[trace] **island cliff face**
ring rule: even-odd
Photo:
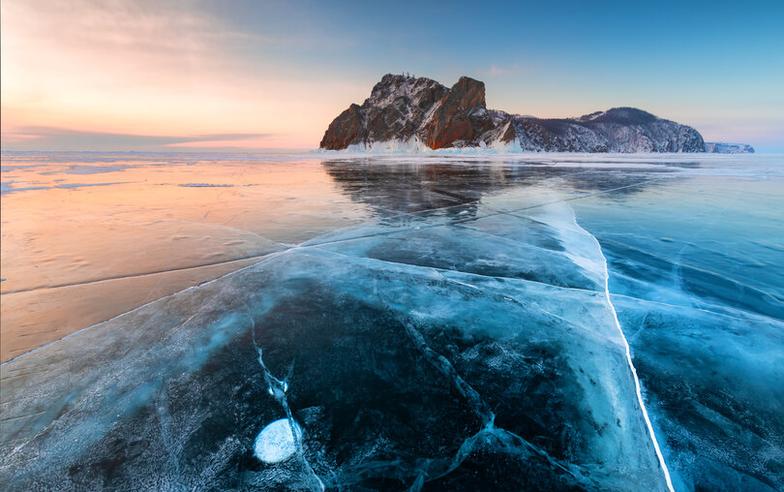
[[[450,89],[431,79],[387,74],[373,87],[370,97],[361,105],[353,104],[332,121],[320,144],[321,149],[338,150],[349,148],[363,150],[392,145],[399,148],[426,148],[433,149],[473,147],[484,147],[522,151],[581,152],[706,152],[706,145],[700,133],[693,128],[660,118],[636,108],[616,108],[575,118],[546,119],[510,114],[503,111],[486,109],[484,82],[462,76]],[[721,147],[712,147],[712,152],[721,151]]]

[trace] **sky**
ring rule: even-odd
[[[290,148],[316,148],[329,122],[353,102],[361,103],[384,73],[407,73],[430,77],[450,87],[462,74],[485,81],[488,107],[540,117],[570,117],[618,106],[633,106],[697,128],[707,140],[750,143],[760,151],[784,152],[784,1],[626,1],[414,2],[127,0],[3,0],[0,4],[0,56],[2,144],[3,150],[176,150]]]

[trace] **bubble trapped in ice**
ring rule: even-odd
[[[275,421],[266,426],[259,434],[256,439],[254,445],[254,453],[257,458],[265,463],[274,464],[285,460],[292,456],[296,451],[296,446],[293,431],[288,419],[283,418]]]

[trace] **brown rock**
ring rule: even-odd
[[[351,106],[340,114],[329,126],[320,144],[321,148],[332,150],[344,149],[357,140],[363,127],[362,116],[359,105],[355,104],[351,104]]]
[[[474,144],[478,137],[493,126],[487,114],[486,108],[484,83],[468,77],[461,77],[458,81],[441,100],[433,116],[424,129],[425,142],[430,148],[435,149],[454,146],[457,141],[466,144]]]
[[[450,90],[430,78],[417,78],[405,75],[386,74],[373,88],[370,96],[361,106],[353,105],[334,120],[325,133],[321,143],[321,148],[333,150],[343,149],[350,145],[393,140],[407,140],[417,135],[426,115],[436,103]]]

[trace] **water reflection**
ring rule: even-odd
[[[656,178],[666,176],[672,178],[678,170],[658,162],[656,167],[642,169],[638,166],[625,167],[617,164],[612,168],[580,167],[559,167],[536,161],[468,161],[452,160],[447,163],[414,162],[388,162],[371,159],[336,159],[321,162],[326,171],[352,200],[370,205],[378,213],[384,215],[414,212],[477,203],[485,196],[516,188],[539,187],[552,187],[567,195],[600,191],[610,197],[620,197],[641,192],[648,187],[656,185]],[[462,209],[475,213],[477,207],[466,207]]]
[[[599,169],[545,160],[510,161],[473,159],[320,159],[285,156],[201,155],[56,153],[50,154],[22,153],[3,156],[2,205],[2,326],[4,341],[0,355],[3,360],[162,296],[217,277],[258,260],[265,255],[378,217],[392,221],[401,214],[421,214],[431,210],[455,219],[476,217],[482,206],[503,209],[532,203],[530,189],[552,188],[567,196],[596,192],[622,197],[653,185],[657,176],[674,174],[675,165],[614,162]]]
[[[74,154],[36,158],[24,154],[2,164],[2,235],[0,261],[2,270],[0,323],[3,339],[0,354],[2,361],[79,329],[126,312],[142,304],[244,267],[267,255],[335,229],[362,222],[370,216],[365,206],[354,203],[337,190],[316,159],[279,162],[238,160],[196,160],[173,155],[170,162],[161,161],[161,156],[123,160],[118,156],[77,156],[86,160],[74,161]]]

